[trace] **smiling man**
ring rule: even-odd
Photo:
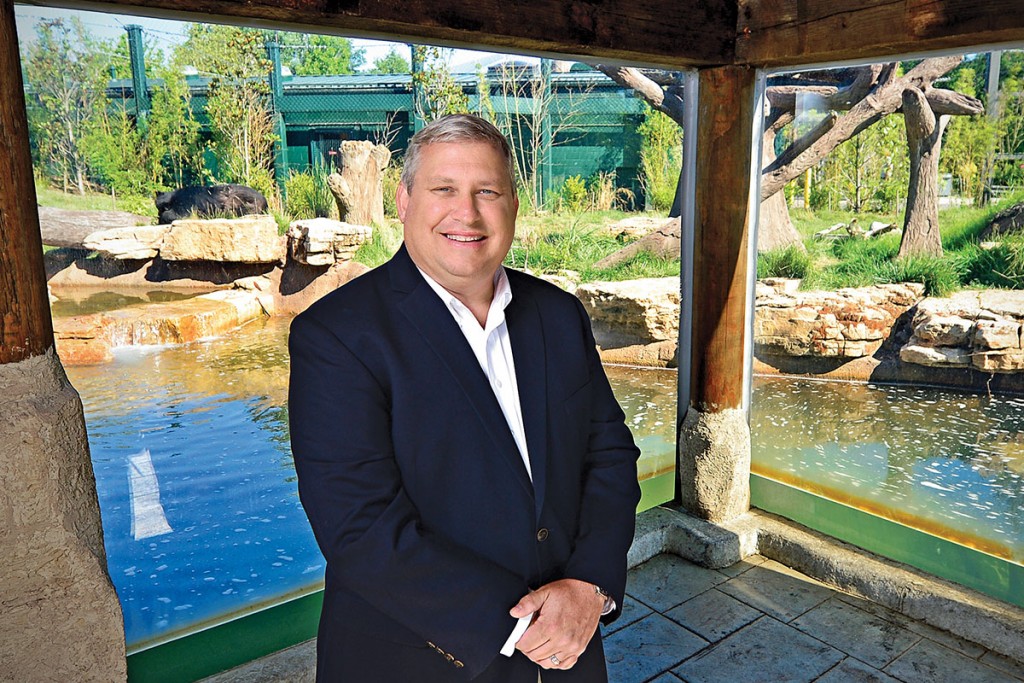
[[[587,317],[578,300],[553,286],[501,265],[512,244],[518,207],[511,149],[494,126],[472,115],[452,115],[424,127],[410,142],[396,199],[405,243],[391,261],[329,294],[293,321],[291,332],[290,426],[300,497],[327,563],[323,609],[318,638],[317,681],[334,683],[479,681],[483,683],[598,682],[607,678],[597,622],[616,618],[625,592],[626,554],[634,532],[637,451],[601,366]]]

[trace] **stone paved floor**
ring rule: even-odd
[[[1024,665],[873,603],[837,591],[772,560],[755,555],[724,570],[705,569],[673,555],[662,554],[630,571],[622,617],[605,630],[605,646],[611,683],[746,683],[819,682],[986,683],[1024,681]]]

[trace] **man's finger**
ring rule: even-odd
[[[531,592],[522,598],[510,611],[511,616],[518,619],[526,616],[531,613],[539,611],[544,603],[544,597],[535,592]]]

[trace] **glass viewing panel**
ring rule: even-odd
[[[751,401],[752,473],[1019,565],[1024,563],[1024,399],[1020,398],[1020,331],[1024,316],[1024,261],[1020,257],[1024,232],[990,230],[993,217],[1024,190],[1024,100],[1020,95],[1024,52],[1004,51],[1000,78],[989,80],[1001,57],[982,53],[968,55],[958,64],[949,57],[884,66],[877,73],[901,77],[912,69],[931,69],[928,79],[945,92],[959,114],[937,121],[945,126],[938,169],[913,179],[904,110],[885,117],[818,159],[761,208],[759,221],[758,282],[754,318],[755,374]],[[769,77],[767,85],[774,112],[766,118],[768,156],[785,157],[786,149],[830,129],[825,115],[848,116],[851,104],[829,95],[850,87],[863,70],[845,68]],[[922,251],[916,217],[936,217],[943,241]],[[920,283],[893,295],[870,287],[903,282]],[[983,329],[991,324],[1012,330],[1005,345]],[[984,113],[998,80],[1001,96],[992,117]],[[768,495],[754,504],[772,511],[774,502]],[[785,89],[797,91],[796,100],[776,97]],[[989,390],[1003,386],[1018,392],[1000,395]],[[937,201],[930,205],[922,199],[926,188]],[[937,311],[928,325],[920,326],[930,310]],[[1004,363],[994,374],[985,363]]]
[[[108,566],[123,607],[129,648],[138,649],[322,587],[324,564],[298,500],[288,440],[286,400],[287,374],[287,317],[250,324],[228,337],[188,345],[122,349],[111,364],[66,368],[71,382],[82,394],[103,520]],[[643,453],[640,465],[641,481],[674,470],[675,371],[609,367],[609,376]]]

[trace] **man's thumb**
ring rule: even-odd
[[[530,593],[523,597],[510,611],[511,616],[518,619],[526,616],[533,612],[537,611],[540,607],[541,601],[536,598],[534,593]]]

